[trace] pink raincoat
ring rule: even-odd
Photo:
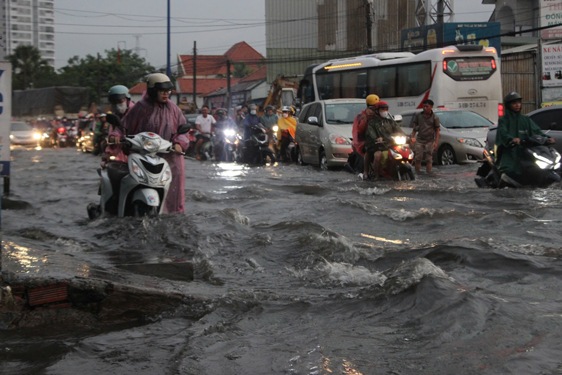
[[[111,161],[127,163],[127,155],[124,153],[121,145],[108,145],[105,150],[105,153],[108,159],[112,156],[114,157]],[[108,138],[114,136],[120,139],[124,138],[125,134],[123,129],[114,129],[113,125],[110,125]],[[125,113],[125,115],[130,112],[134,105],[133,101],[129,101],[128,109]]]
[[[145,95],[142,100],[136,103],[133,108],[129,110],[122,120],[124,126],[128,135],[134,135],[143,132],[152,132],[157,134],[165,140],[171,140],[172,143],[179,144],[184,151],[185,151],[190,143],[186,134],[176,134],[178,127],[187,122],[181,110],[170,100],[163,104],[154,102]],[[169,164],[172,172],[172,180],[164,206],[163,213],[177,213],[184,212],[185,194],[184,188],[185,176],[184,156],[172,152],[163,155]]]
[[[352,145],[359,154],[364,158],[365,152],[365,134],[369,118],[368,117],[365,110],[358,114],[354,120],[352,131]]]

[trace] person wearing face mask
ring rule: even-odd
[[[244,122],[244,138],[245,140],[250,138],[251,136],[251,128],[254,126],[258,125],[260,122],[260,118],[257,114],[257,106],[253,104],[250,107],[250,111],[248,115],[245,117]]]
[[[277,139],[277,149],[281,151],[282,145],[283,132],[289,132],[289,135],[293,142],[294,142],[296,131],[297,121],[293,116],[294,110],[289,106],[284,106],[282,109],[282,117],[278,121],[277,126],[278,124]]]
[[[379,101],[374,107],[375,116],[369,120],[365,136],[365,146],[364,169],[363,173],[358,176],[363,179],[368,179],[369,173],[369,168],[372,163],[373,166],[375,180],[379,179],[381,161],[382,157],[382,152],[387,150],[385,143],[393,134],[404,134],[403,130],[389,114],[389,107],[387,102],[383,101]]]
[[[111,112],[121,119],[125,116],[134,105],[135,104],[131,101],[131,97],[127,87],[122,85],[114,85],[108,92],[108,99],[111,108]],[[118,144],[109,144],[105,149],[105,157],[113,161],[122,162],[127,162],[127,157],[123,151],[122,146]],[[109,131],[109,136],[117,136],[119,139],[124,133],[124,129],[118,129],[112,124],[110,124]]]

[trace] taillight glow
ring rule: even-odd
[[[456,51],[452,49],[444,49],[442,52],[443,56],[444,55],[448,53],[455,53]]]
[[[65,128],[64,127],[60,127],[59,129],[58,127],[58,132],[60,133],[64,133],[65,132]]]
[[[447,69],[447,62],[445,61],[443,61],[443,70],[446,71]]]
[[[504,105],[502,104],[498,104],[498,116],[501,117],[504,115]]]
[[[496,64],[494,59],[491,60],[492,67],[495,71],[496,68]]]
[[[485,51],[485,52],[489,52],[496,53],[496,49],[491,47],[490,48],[486,48]]]

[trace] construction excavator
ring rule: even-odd
[[[271,83],[268,95],[262,106],[258,109],[260,110],[259,116],[263,115],[264,110],[266,106],[271,105],[279,109],[285,106],[295,106],[295,93],[299,86],[298,82],[291,81],[290,78],[295,79],[300,77],[296,75],[292,76],[286,76],[280,75]]]

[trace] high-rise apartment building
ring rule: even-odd
[[[39,49],[43,58],[48,61],[51,66],[55,67],[55,41],[54,18],[54,0],[0,0],[0,17],[2,24],[0,38],[0,59],[5,59],[6,55],[12,54],[15,48],[20,45],[32,45]]]

